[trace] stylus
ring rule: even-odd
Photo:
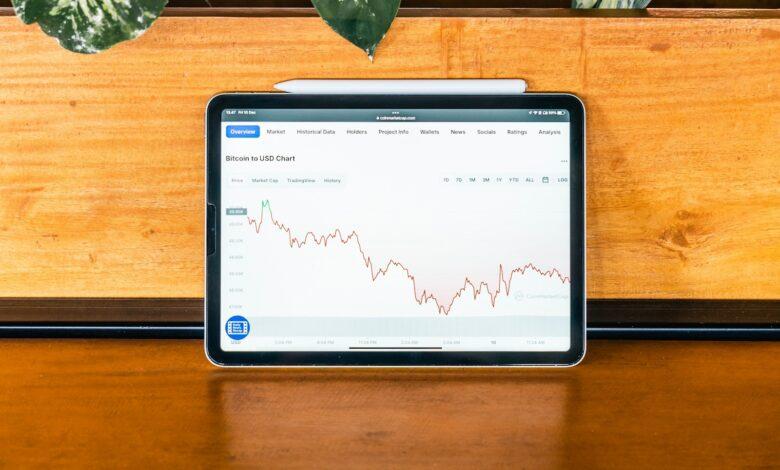
[[[399,80],[389,79],[381,80],[297,79],[276,83],[275,89],[289,93],[304,94],[382,94],[417,95],[443,94],[468,95],[510,95],[521,94],[526,91],[526,82],[521,79],[419,79]]]

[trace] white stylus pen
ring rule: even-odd
[[[459,95],[510,95],[521,94],[526,91],[526,82],[521,79],[410,79],[406,80],[384,79],[379,80],[365,79],[350,80],[332,79],[300,79],[281,82],[276,84],[274,88],[288,93],[305,94],[377,94],[424,95],[436,94]]]

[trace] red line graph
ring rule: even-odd
[[[449,300],[442,301],[425,290],[418,292],[416,278],[406,266],[399,261],[391,259],[380,268],[376,269],[371,257],[364,251],[358,234],[354,231],[345,236],[342,231],[338,228],[324,235],[318,235],[310,231],[301,237],[293,235],[293,230],[275,219],[270,206],[270,202],[266,200],[262,202],[259,220],[251,217],[247,217],[250,224],[259,235],[266,221],[266,211],[268,215],[268,220],[272,226],[286,233],[290,247],[300,248],[310,242],[314,243],[319,246],[327,247],[328,243],[333,240],[346,245],[353,242],[361,254],[366,268],[370,271],[372,281],[376,281],[379,277],[387,274],[389,270],[394,268],[402,271],[412,283],[415,301],[420,305],[426,304],[431,301],[435,302],[438,312],[442,314],[448,314],[456,300],[467,294],[469,288],[475,300],[485,290],[490,297],[491,304],[494,308],[497,298],[502,292],[508,296],[511,290],[511,284],[515,275],[523,275],[529,270],[542,276],[559,279],[563,283],[571,282],[569,277],[563,274],[555,268],[544,270],[530,263],[512,270],[506,275],[503,265],[499,265],[498,274],[497,289],[491,291],[487,281],[475,282],[466,277],[463,284]]]

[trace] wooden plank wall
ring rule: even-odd
[[[197,297],[203,294],[202,217],[204,173],[203,109],[210,96],[225,90],[270,90],[274,82],[297,77],[524,77],[533,91],[568,91],[582,96],[588,111],[588,294],[597,298],[780,298],[780,17],[715,19],[689,18],[400,18],[389,33],[373,64],[315,18],[211,18],[163,17],[146,35],[96,56],[67,53],[34,26],[24,26],[13,16],[0,19],[0,296]]]

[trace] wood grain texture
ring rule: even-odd
[[[714,342],[591,342],[585,363],[571,369],[477,370],[219,370],[206,362],[200,341],[44,340],[4,340],[0,344],[0,464],[4,467],[137,467],[388,468],[426,467],[455,468],[766,468],[776,466],[780,452],[780,343]]]
[[[588,294],[600,298],[780,298],[780,60],[780,14],[759,19],[672,18],[399,18],[372,63],[315,18],[161,18],[146,35],[93,57],[67,53],[34,26],[23,26],[13,17],[0,17],[0,253],[0,296],[166,296],[197,297],[202,295],[203,111],[210,95],[226,90],[269,90],[276,81],[306,77],[525,77],[533,91],[569,91],[583,97],[588,111]]]

